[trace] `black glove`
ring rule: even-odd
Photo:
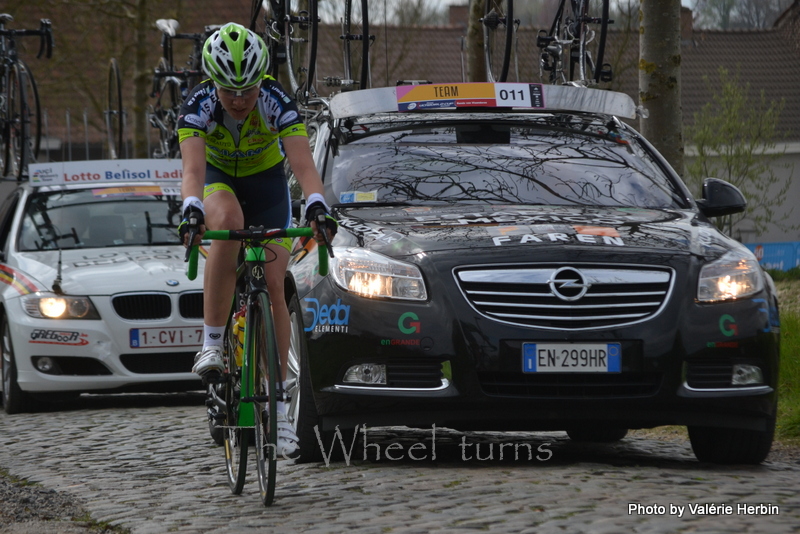
[[[184,213],[184,217],[178,227],[178,232],[182,242],[185,242],[185,236],[192,230],[198,231],[201,225],[204,225],[204,216],[202,212],[191,206],[186,209]],[[192,242],[187,244],[191,246]]]
[[[305,214],[306,216],[306,223],[309,227],[312,221],[316,222],[321,232],[325,227],[330,232],[331,236],[335,236],[338,230],[338,222],[329,214],[327,209],[322,202],[316,201],[307,206]]]

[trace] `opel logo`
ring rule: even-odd
[[[591,287],[591,283],[587,282],[584,275],[576,269],[569,267],[562,267],[554,272],[547,282],[552,293],[559,298],[565,301],[575,301],[583,297]]]

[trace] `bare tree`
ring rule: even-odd
[[[770,27],[774,23],[778,16],[790,6],[793,0],[695,0],[693,6],[695,14],[695,26],[701,28],[726,29],[753,29]]]
[[[471,0],[470,4],[469,23],[467,33],[467,79],[471,82],[482,82],[486,81],[486,68],[483,51],[484,43],[483,27],[481,20],[484,14],[485,8],[485,0]]]
[[[649,117],[641,120],[640,129],[644,136],[649,139],[678,173],[683,174],[684,164],[680,82],[681,44],[680,25],[681,0],[641,0],[640,34],[639,88],[641,105],[647,110]]]

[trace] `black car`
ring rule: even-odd
[[[722,463],[760,463],[768,455],[775,429],[780,336],[777,297],[772,281],[746,247],[722,233],[710,218],[743,211],[746,202],[736,187],[715,178],[705,181],[702,199],[695,200],[675,172],[646,140],[620,119],[636,117],[636,107],[626,95],[582,88],[520,84],[456,84],[373,89],[335,95],[308,123],[315,160],[326,187],[326,197],[340,223],[329,277],[319,277],[311,243],[297,244],[288,279],[293,331],[291,354],[292,414],[301,442],[301,461],[320,460],[338,430],[346,441],[354,429],[374,426],[445,427],[460,430],[564,430],[575,441],[617,441],[631,429],[685,424],[698,460]],[[496,99],[474,96],[477,85],[490,87]]]

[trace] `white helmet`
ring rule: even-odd
[[[203,46],[203,69],[214,82],[223,87],[234,89],[239,89],[251,86],[262,80],[267,69],[269,55],[263,40],[255,33],[240,25],[232,22],[226,24],[216,31],[208,38]]]

